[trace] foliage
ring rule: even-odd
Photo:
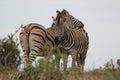
[[[105,69],[109,69],[110,71],[111,67],[111,63],[109,62],[108,62],[104,65]]]
[[[103,74],[103,79],[106,80],[120,80],[120,75],[119,77],[120,73],[120,70],[115,69],[117,70],[115,71],[110,70],[112,71],[105,71],[104,76]]]
[[[1,50],[0,55],[0,64],[6,67],[10,67],[15,66],[17,67],[20,63],[21,61],[20,54],[20,50],[18,48],[19,43],[18,45],[17,42],[17,37],[15,42],[14,37],[14,35],[12,34],[10,35],[7,36],[9,37],[0,40],[2,47],[3,50]]]
[[[114,65],[115,66],[113,63],[113,62],[112,58],[109,62],[108,60],[107,62],[104,66],[105,69],[108,70],[114,70],[115,69]]]
[[[35,67],[31,66],[18,73],[14,78],[14,80],[62,80],[63,78],[64,73],[63,75],[62,71],[59,70],[59,66],[57,62],[58,62],[58,59],[60,59],[60,54],[57,54],[58,53],[60,53],[59,50],[60,52],[59,48],[56,48],[58,52],[57,51],[56,55],[57,57],[58,58],[54,58],[52,54],[52,50],[49,55],[43,59],[41,59],[37,62],[40,64]]]
[[[120,59],[117,59],[117,63],[119,69],[120,67]]]
[[[49,56],[49,60],[48,58],[44,59],[42,59],[38,62],[40,63],[37,67],[33,67],[31,66],[27,68],[22,71],[14,71],[11,69],[10,71],[6,70],[5,71],[3,74],[5,74],[1,77],[0,75],[0,80],[120,80],[120,69],[113,70],[97,69],[91,71],[85,72],[83,76],[80,73],[78,76],[78,73],[71,71],[71,68],[68,69],[68,73],[66,75],[65,72],[59,70],[55,67],[56,63],[55,65],[55,59],[52,58],[52,56]],[[0,73],[1,75],[1,71]],[[53,60],[50,60],[51,59]]]

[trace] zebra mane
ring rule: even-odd
[[[60,20],[61,16],[60,17],[61,13],[61,12],[57,10],[56,12],[57,14],[56,18],[57,24],[60,24]]]
[[[70,14],[69,13],[67,10],[63,9],[61,12],[61,16],[62,14],[66,19],[66,23],[69,24],[67,23],[72,23],[73,27],[72,25],[73,28],[79,27],[77,28],[83,28],[84,26],[84,25],[81,21],[77,19],[73,16]]]
[[[80,28],[84,28],[84,24],[79,20],[74,17],[75,16],[69,15],[71,17],[68,17],[73,19],[71,20],[76,20],[77,22],[78,23],[74,26],[76,26]],[[75,24],[75,22],[72,23]]]
[[[58,10],[56,11],[57,15],[56,17],[52,16],[51,19],[52,17],[53,22],[51,26],[52,27],[54,27],[55,24],[59,24],[60,22],[60,11]]]

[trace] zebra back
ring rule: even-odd
[[[38,55],[43,56],[48,55],[48,52],[47,51],[43,49],[46,44],[49,46],[49,50],[53,48],[55,45],[54,41],[53,36],[51,33],[51,32],[46,31],[45,27],[39,24],[34,23],[30,23],[32,24],[29,24],[25,26],[23,26],[25,27],[21,29],[20,36],[20,41],[24,54],[24,58],[26,62],[26,64],[28,64],[35,60],[35,59],[38,54],[36,53],[41,53]]]
[[[26,27],[22,27],[19,35],[20,42],[22,49],[24,53],[24,54],[28,55],[30,51],[29,46],[29,42],[28,44],[29,41],[28,34],[25,28],[27,27],[25,26]]]

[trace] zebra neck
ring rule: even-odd
[[[84,24],[82,22],[71,15],[70,14],[68,20],[69,22],[68,23],[70,28],[84,28]]]
[[[64,35],[62,40],[62,44],[66,50],[70,50],[73,46],[74,44],[74,40],[72,32],[69,28],[65,27],[64,30],[64,34],[62,35]]]

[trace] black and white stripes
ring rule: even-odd
[[[76,60],[78,65],[78,66],[80,70],[78,70],[82,72],[84,71],[84,67],[85,61],[86,56],[89,45],[89,39],[88,34],[84,28],[84,24],[80,21],[71,15],[69,13],[67,10],[63,9],[60,13],[60,11],[57,11],[57,15],[56,18],[53,18],[53,23],[51,27],[46,29],[45,27],[39,24],[33,23],[27,25],[22,28],[20,34],[20,41],[24,54],[24,56],[26,63],[27,66],[26,67],[30,64],[35,60],[37,52],[38,53],[40,53],[40,56],[46,56],[48,55],[50,50],[51,50],[57,45],[62,45],[62,48],[63,52],[67,59],[69,53],[70,54],[72,55],[72,67],[74,68]],[[47,51],[43,50],[43,48],[46,44],[50,47],[49,48]],[[64,68],[66,68],[67,61],[68,60],[64,60],[65,63],[63,64],[65,65]]]
[[[66,24],[67,17],[63,17],[63,14],[60,12],[56,12],[58,13],[56,18],[56,22],[55,26],[57,27],[56,34],[56,39],[62,43],[60,43],[67,51],[68,49],[68,51],[72,56],[72,65],[74,68],[75,64],[75,62],[77,58],[77,62],[80,69],[81,68],[79,71],[83,70],[82,71],[83,73],[84,69],[84,66],[86,55],[88,49],[89,43],[88,35],[86,31],[82,28],[75,28],[77,27],[73,28],[69,28],[72,26],[70,24]],[[70,19],[69,20],[70,22]]]
[[[47,50],[51,50],[55,45],[53,37],[50,33],[46,31],[46,30],[42,25],[34,23],[30,23],[32,24],[29,24],[25,26],[21,29],[20,36],[20,41],[24,54],[25,63],[25,67],[27,67],[32,64],[33,61],[35,60],[37,53],[40,53],[40,56],[47,56],[49,51],[44,51],[43,48],[46,44],[48,45],[50,49]]]
[[[70,15],[68,11],[64,9],[63,9],[60,14],[61,14],[61,17],[63,17],[67,20],[63,23],[66,25],[69,25],[67,27],[74,29],[75,28],[79,28],[77,29],[82,28],[84,28],[84,24],[79,20],[74,17],[75,16]]]

